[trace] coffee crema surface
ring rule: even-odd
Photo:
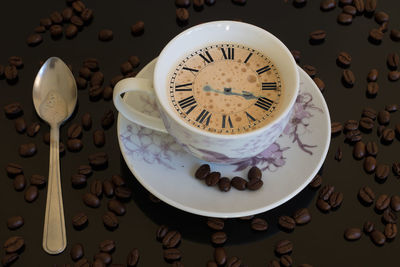
[[[275,115],[280,103],[282,90],[282,82],[279,74],[275,66],[267,56],[251,48],[236,44],[215,44],[198,50],[188,55],[179,63],[173,72],[169,82],[169,100],[170,104],[180,117],[191,126],[213,133],[229,135],[245,133],[262,127],[269,123]]]

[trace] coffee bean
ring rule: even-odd
[[[281,255],[285,254],[289,254],[293,249],[293,243],[291,241],[287,240],[280,240],[280,241],[276,243],[275,247],[275,251],[276,253]]]
[[[343,13],[344,13],[354,16],[357,14],[357,10],[356,7],[355,7],[351,5],[347,5],[343,7]]]
[[[52,24],[52,22],[50,18],[43,18],[41,19],[40,19],[39,23],[40,25],[45,27],[47,30]]]
[[[76,152],[80,151],[83,147],[83,142],[79,139],[69,139],[67,142],[67,146],[68,150],[72,152]]]
[[[100,202],[99,198],[95,195],[91,193],[88,192],[84,194],[82,198],[84,203],[88,206],[92,208],[96,208],[100,206]]]
[[[311,32],[309,36],[310,36],[310,40],[311,44],[318,44],[324,42],[324,39],[325,41],[327,35],[325,31],[323,30],[317,30],[312,32]]]
[[[210,172],[210,166],[208,164],[204,164],[202,165],[196,170],[195,175],[196,178],[201,180],[205,179]]]
[[[253,179],[248,182],[247,183],[246,185],[248,189],[253,191],[258,190],[263,186],[263,181],[261,180]]]
[[[49,30],[51,37],[56,38],[58,38],[62,36],[63,30],[62,26],[57,24],[53,25],[52,25]]]
[[[15,176],[23,173],[23,170],[21,165],[14,163],[8,163],[6,167],[6,171],[8,175],[8,176],[12,177],[16,177]]]
[[[390,166],[385,164],[378,164],[376,168],[375,175],[376,178],[382,181],[386,179],[388,177],[390,170]]]
[[[104,146],[105,142],[105,134],[103,130],[97,130],[93,132],[93,141],[95,145],[95,146],[100,147]]]
[[[74,123],[70,125],[67,130],[67,135],[69,139],[72,139],[81,138],[82,134],[82,127],[78,124]]]
[[[359,124],[358,121],[354,120],[347,120],[344,124],[344,128],[346,131],[350,131],[358,129]]]
[[[400,211],[400,196],[396,195],[393,195],[391,198],[391,200],[390,205],[393,210],[397,212],[398,211]]]
[[[98,253],[94,256],[94,260],[99,260],[103,262],[106,266],[110,264],[112,262],[112,258],[110,254],[104,252],[100,252]]]
[[[85,8],[80,15],[83,21],[87,23],[91,21],[93,18],[93,10],[88,8]]]
[[[224,265],[226,262],[226,258],[227,256],[224,248],[222,247],[218,247],[214,249],[214,258],[215,262],[219,265]]]
[[[15,66],[17,69],[21,69],[24,65],[22,58],[18,56],[11,56],[10,58],[9,56],[8,63],[13,66]]]
[[[102,183],[100,180],[93,180],[90,185],[90,193],[94,194],[95,195],[100,198],[101,197],[103,192]]]
[[[395,131],[393,129],[387,128],[383,130],[382,135],[382,139],[383,143],[389,144],[390,143],[394,140],[395,136]]]
[[[156,232],[156,238],[158,241],[162,241],[162,240],[168,232],[169,230],[167,226],[163,225],[159,226],[159,227]]]
[[[350,66],[352,58],[351,55],[346,52],[340,52],[337,58],[337,62],[340,66],[345,67],[346,67]]]
[[[384,233],[385,237],[388,239],[394,239],[396,236],[398,231],[397,226],[395,223],[389,223],[385,226]]]
[[[12,216],[7,219],[7,227],[11,230],[15,230],[23,226],[24,222],[24,220],[22,216]]]
[[[322,176],[318,174],[316,174],[312,181],[309,184],[310,187],[313,188],[317,188],[321,186],[322,182]]]
[[[81,188],[85,186],[87,182],[86,176],[82,174],[73,174],[71,177],[71,183],[73,187],[77,188]]]
[[[365,11],[370,14],[374,13],[376,9],[377,4],[377,0],[366,0],[365,7]]]
[[[79,260],[74,264],[74,267],[90,267],[91,265],[89,261],[87,260],[89,259],[83,258]]]
[[[137,21],[136,23],[131,26],[131,31],[132,35],[137,36],[141,35],[142,33],[143,35],[144,29],[144,22],[142,21]]]
[[[163,250],[163,256],[165,260],[170,261],[175,261],[180,259],[181,257],[181,253],[178,249],[174,248],[171,248]]]
[[[2,265],[2,266],[6,267],[11,266],[17,259],[18,261],[19,255],[16,253],[10,253],[12,254],[7,254],[3,257],[1,261]]]
[[[126,200],[130,199],[132,194],[132,190],[129,188],[125,186],[119,186],[115,188],[115,193],[116,197],[122,200]]]
[[[115,199],[112,199],[108,201],[108,205],[107,206],[109,210],[113,212],[117,215],[121,216],[125,214],[126,213],[126,209],[125,204],[124,204],[119,201]]]
[[[387,208],[383,213],[383,214],[382,218],[385,223],[396,223],[397,221],[397,215],[389,208]]]
[[[395,104],[388,104],[385,106],[385,110],[392,113],[393,112],[397,111],[400,107],[399,105]]]
[[[331,208],[330,204],[326,201],[322,199],[318,199],[316,203],[317,206],[320,210],[324,212],[328,212]]]
[[[92,75],[92,71],[87,67],[81,67],[79,70],[78,75],[79,73],[79,76],[87,80],[89,80],[90,79]]]
[[[115,249],[115,241],[111,240],[103,240],[105,241],[101,241],[99,245],[99,250],[102,252],[108,253],[112,253]]]
[[[312,78],[314,78],[317,73],[317,69],[313,66],[309,65],[305,65],[302,67],[305,72]]]
[[[218,182],[218,186],[220,190],[220,191],[224,192],[228,192],[229,191],[231,187],[231,183],[230,179],[226,177],[221,177],[223,178],[220,178]]]
[[[114,121],[114,114],[112,110],[110,109],[105,112],[101,119],[101,124],[104,129],[108,129],[109,128],[113,125]]]
[[[375,195],[373,191],[370,187],[366,186],[360,189],[358,195],[361,200],[366,204],[372,204],[375,199]]]
[[[377,129],[377,136],[380,137],[385,129],[386,129],[386,127],[382,125],[379,125]]]
[[[87,82],[84,78],[80,77],[76,77],[75,80],[76,81],[76,85],[78,88],[79,89],[85,89],[87,86]]]
[[[104,74],[102,72],[98,71],[93,73],[92,74],[90,81],[92,87],[93,86],[102,86],[102,85],[104,81]]]
[[[64,9],[63,10],[61,13],[61,14],[63,18],[64,22],[66,22],[70,20],[73,14],[73,9],[69,7],[68,7]]]
[[[353,72],[351,70],[345,69],[342,74],[342,79],[344,83],[348,86],[354,86],[355,80],[355,76]]]
[[[193,0],[193,6],[196,11],[200,11],[202,10],[204,6],[204,2],[206,1],[203,0]]]
[[[73,24],[69,24],[65,29],[65,36],[70,39],[75,37],[76,36],[78,32],[78,28],[77,26]],[[84,86],[82,86],[82,82],[78,83],[78,80],[77,83],[79,85],[81,85],[77,87],[81,89],[82,89],[86,87],[86,85]]]
[[[225,243],[227,239],[227,236],[225,232],[219,231],[214,233],[211,236],[211,242],[216,245],[221,245]]]
[[[372,156],[376,156],[378,153],[378,147],[377,143],[372,141],[368,141],[366,145],[366,151],[368,155]]]
[[[113,95],[113,88],[110,86],[106,86],[105,88],[104,86],[103,93],[103,99],[106,100],[111,100]]]
[[[258,180],[262,179],[262,172],[258,167],[254,166],[252,167],[251,167],[248,173],[248,179],[251,180],[255,179]]]
[[[243,266],[242,263],[242,261],[238,258],[234,256],[227,259],[226,265],[224,266],[229,267],[239,267]]]
[[[339,192],[333,192],[330,197],[329,199],[329,203],[332,209],[338,208],[341,204],[343,201],[343,193]]]
[[[5,67],[4,71],[4,75],[5,77],[8,81],[13,82],[17,80],[18,78],[18,71],[16,67],[12,65],[9,65]]]
[[[77,229],[81,229],[85,226],[87,225],[88,221],[88,217],[85,213],[81,212],[72,217],[72,225]]]
[[[82,1],[78,0],[73,2],[72,3],[72,7],[77,13],[81,13],[86,7],[84,3]]]
[[[371,156],[367,156],[364,161],[363,167],[364,165],[364,169],[367,173],[371,173],[375,171],[376,165],[377,163],[375,157]]]
[[[271,260],[268,264],[267,266],[270,267],[281,267],[280,262],[277,260]]]
[[[383,34],[381,30],[377,29],[373,28],[375,29],[371,29],[369,33],[369,40],[373,42],[374,43],[379,43],[381,42],[383,38]]]
[[[139,255],[139,250],[137,248],[133,248],[128,254],[127,259],[127,266],[129,267],[133,267],[137,265],[139,260],[140,254]]]
[[[325,200],[326,202],[334,191],[335,187],[332,185],[327,185],[323,187],[322,187],[319,192],[319,198]]]
[[[26,190],[24,194],[24,197],[26,201],[30,203],[37,199],[39,193],[38,192],[38,188],[36,186],[32,185],[30,185]]]
[[[359,125],[361,129],[367,132],[369,132],[373,129],[374,125],[374,121],[371,119],[367,117],[362,117],[359,122]]]
[[[400,79],[400,71],[390,71],[388,74],[388,79],[391,81],[396,81]]]
[[[53,12],[49,15],[51,16],[49,16],[52,22],[53,23],[58,24],[62,23],[63,19],[63,18],[60,12],[56,11]]]
[[[87,176],[85,177],[89,177],[92,173],[92,169],[91,166],[87,165],[80,165],[78,168],[78,173]]]
[[[92,167],[93,168],[99,168],[104,166],[108,164],[108,157],[106,153],[104,152],[98,152],[92,154],[88,156],[89,163]]]
[[[353,2],[353,6],[354,5],[356,9],[358,14],[362,14],[364,12],[365,6],[364,0],[354,0]]]
[[[178,21],[183,22],[187,22],[189,18],[189,13],[187,9],[185,8],[180,8],[176,9],[176,17]]]
[[[348,25],[352,23],[353,17],[353,16],[347,13],[342,12],[342,13],[339,14],[337,18],[337,22],[343,25]]]
[[[292,55],[296,62],[297,63],[299,63],[301,58],[301,52],[297,50],[292,50],[290,51]]]
[[[364,143],[361,140],[354,145],[353,152],[353,157],[357,159],[361,159],[365,156],[366,152],[366,148]]]
[[[281,216],[278,218],[278,222],[279,226],[286,230],[294,230],[296,223],[294,219],[288,216]]]
[[[112,197],[114,194],[114,186],[110,180],[107,180],[103,181],[103,193],[108,197]]]
[[[92,101],[99,101],[103,94],[104,88],[99,85],[94,85],[89,88],[89,99]]]
[[[214,230],[219,231],[223,230],[224,226],[224,221],[222,219],[216,218],[211,218],[211,217],[207,219],[207,223],[208,227]]]
[[[178,245],[181,241],[181,235],[178,231],[172,230],[171,230],[163,237],[162,242],[164,248],[173,248],[178,246]]]
[[[240,177],[236,176],[237,177],[232,178],[231,183],[232,186],[238,190],[242,190],[241,191],[246,189],[247,185],[247,181],[244,179]]]
[[[82,115],[82,120],[81,118],[82,124],[83,129],[88,130],[91,128],[92,124],[92,119],[90,113],[86,113]]]
[[[375,229],[375,227],[374,223],[373,223],[370,221],[366,221],[364,224],[363,228],[365,233],[369,234],[370,233]]]
[[[387,125],[390,121],[390,114],[389,112],[385,110],[381,110],[380,112],[379,110],[378,117],[378,122],[383,125]]]
[[[335,154],[335,160],[340,161],[341,161],[341,160],[343,156],[342,150],[341,150],[340,146],[339,146]]]
[[[25,242],[23,238],[19,236],[12,236],[6,240],[3,246],[4,249],[7,254],[14,253],[19,251],[25,246]]]
[[[99,70],[99,61],[95,58],[86,58],[83,62],[83,66],[87,68],[91,71],[95,72]]]
[[[322,0],[320,3],[320,9],[324,11],[329,11],[335,8],[336,6],[336,1],[334,0]]]
[[[29,35],[26,40],[26,43],[30,46],[36,46],[40,44],[43,40],[42,36],[39,34],[38,33],[34,33],[34,34]]]
[[[16,191],[20,191],[24,189],[26,185],[26,180],[24,175],[22,174],[17,175],[14,179],[13,184],[14,188]]]
[[[389,53],[387,56],[387,64],[389,68],[389,69],[393,70],[397,69],[397,68],[399,64],[400,59],[398,54],[394,52],[395,53]]]
[[[119,175],[113,174],[115,175],[112,175],[111,179],[114,185],[118,187],[120,186],[124,186],[125,184],[125,180]]]
[[[113,34],[112,30],[108,29],[103,29],[99,31],[98,35],[98,39],[101,41],[111,41],[113,38]]]
[[[110,229],[114,229],[118,227],[119,223],[118,224],[118,219],[114,213],[108,211],[108,212],[105,213],[102,218],[103,222],[106,227],[106,228]]]
[[[372,119],[370,120],[375,120],[377,115],[377,113],[374,109],[370,108],[364,108],[361,115],[362,117],[366,117]]]
[[[382,211],[386,209],[390,204],[391,199],[390,198],[388,195],[384,194],[383,194],[379,196],[378,197],[376,200],[375,207],[378,211]]]
[[[332,135],[339,133],[343,130],[343,125],[339,122],[332,122],[331,125],[331,134],[334,134]]]
[[[27,129],[27,135],[31,137],[34,137],[39,131],[41,126],[40,125],[38,122],[35,122],[30,125],[29,126]]]
[[[82,244],[80,243],[76,243],[71,247],[70,254],[71,258],[73,261],[77,261],[83,257],[84,255],[84,248]]]
[[[362,235],[361,229],[357,228],[347,228],[344,233],[344,237],[348,240],[357,240],[361,238],[361,233]]]
[[[266,231],[268,228],[268,224],[266,220],[261,218],[253,218],[251,222],[251,228],[256,231]]]
[[[390,36],[392,40],[397,42],[400,41],[400,30],[396,29],[392,29],[390,35]]]
[[[382,245],[386,242],[386,238],[384,234],[381,231],[377,230],[373,230],[370,235],[372,241],[377,245]]]
[[[293,215],[293,218],[296,223],[296,224],[301,225],[309,223],[311,220],[311,215],[308,209],[306,208],[303,208],[296,210]]]
[[[326,87],[325,84],[320,78],[316,77],[314,78],[313,79],[313,80],[317,87],[319,88],[321,92],[324,91],[325,87]]]
[[[378,83],[374,82],[369,82],[367,85],[367,92],[368,96],[374,97],[375,96],[376,96],[379,90],[379,86]]]
[[[386,13],[382,11],[378,11],[380,12],[375,13],[375,21],[379,24],[381,24],[388,21],[389,19],[389,15]]]

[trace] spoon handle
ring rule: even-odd
[[[51,125],[50,132],[50,155],[49,168],[48,187],[46,207],[43,237],[43,249],[50,254],[60,254],[66,247],[66,235],[64,215],[62,196],[60,176],[59,153],[59,125]]]

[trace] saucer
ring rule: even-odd
[[[248,216],[264,212],[274,208],[289,200],[301,191],[315,176],[325,159],[330,144],[330,120],[328,108],[320,91],[312,80],[302,69],[298,67],[300,75],[300,91],[294,107],[294,111],[289,123],[282,134],[275,143],[257,156],[235,164],[210,164],[211,170],[221,172],[222,176],[229,177],[239,176],[247,178],[247,172],[251,166],[258,166],[262,171],[263,186],[257,191],[239,191],[232,187],[230,191],[226,192],[220,191],[217,186],[209,187],[202,181],[195,178],[194,174],[197,168],[205,162],[184,151],[174,138],[167,134],[147,129],[127,120],[123,115],[119,114],[117,128],[119,144],[123,157],[130,170],[139,182],[150,192],[161,200],[179,209],[192,213],[204,216],[226,218]],[[155,116],[159,116],[155,100],[147,95],[136,93],[126,93],[123,100],[133,105],[143,112]],[[156,58],[139,72],[137,77],[152,79]]]

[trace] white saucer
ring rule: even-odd
[[[204,182],[194,178],[194,172],[204,162],[185,152],[174,140],[171,136],[144,128],[129,121],[119,113],[117,129],[120,148],[127,165],[138,181],[150,192],[163,201],[175,207],[191,213],[207,216],[225,218],[246,216],[260,213],[274,208],[289,200],[301,191],[312,179],[320,168],[326,156],[330,141],[330,120],[328,108],[322,95],[312,80],[302,69],[298,68],[300,75],[300,92],[291,121],[277,142],[262,153],[248,161],[233,165],[210,164],[212,170],[221,172],[222,176],[230,177],[239,176],[247,178],[247,173],[250,167],[255,165],[263,170],[263,187],[257,191],[239,191],[233,188],[228,192],[220,192],[217,186],[209,188]],[[137,106],[143,111],[149,114],[158,115],[156,103],[146,95],[125,93],[124,100]],[[137,77],[147,78],[151,79],[156,60],[155,59],[140,71]]]

